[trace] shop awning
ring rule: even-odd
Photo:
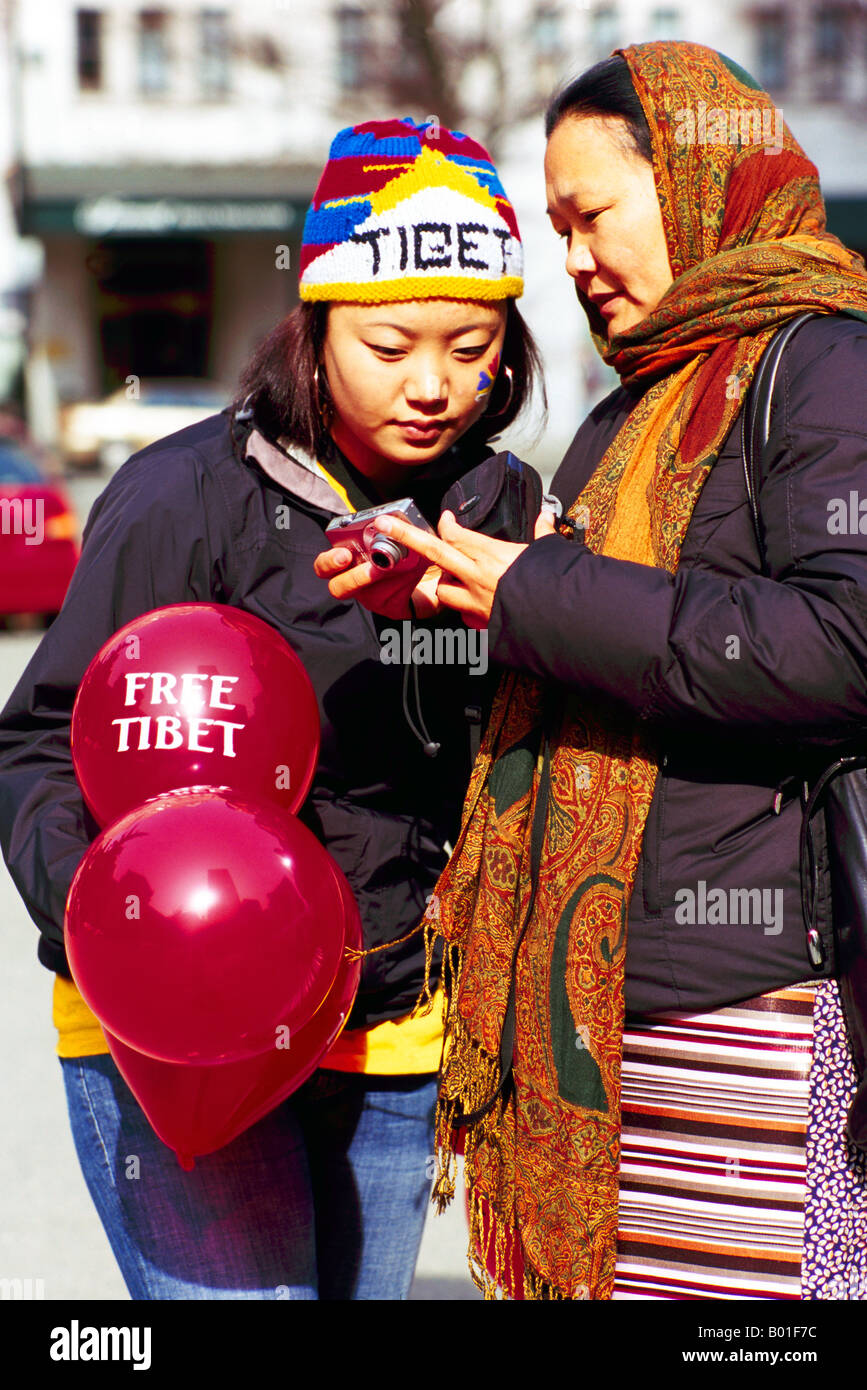
[[[299,234],[319,171],[270,165],[258,167],[134,167],[121,171],[108,168],[31,168],[24,171],[20,230],[27,235],[66,234],[98,239],[115,236],[143,237],[204,236],[208,238],[244,234]]]

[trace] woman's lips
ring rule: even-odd
[[[596,307],[601,314],[605,315],[616,312],[618,307],[622,302],[623,297],[619,294],[614,294],[596,302]]]
[[[398,426],[410,442],[416,442],[425,444],[437,442],[445,428],[445,424],[422,421],[403,422],[397,421]]]

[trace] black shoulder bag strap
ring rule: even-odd
[[[761,525],[758,501],[760,463],[770,435],[770,423],[774,389],[781,359],[788,343],[801,326],[815,314],[805,312],[792,319],[776,334],[761,358],[741,416],[742,457],[746,487],[763,575],[769,577],[769,567]],[[818,866],[812,835],[812,822],[820,797],[831,778],[833,768],[828,768],[806,799],[802,824],[800,848],[802,908],[807,936],[807,953],[814,969],[821,970],[826,963],[826,949],[817,927],[818,897]]]
[[[788,322],[774,337],[761,358],[744,407],[741,413],[741,435],[743,463],[747,493],[762,566],[762,572],[766,577],[769,572],[761,528],[758,501],[759,468],[763,451],[769,439],[773,391],[782,354],[793,335],[809,319],[817,316],[810,312],[804,312]]]
[[[847,1134],[854,1145],[867,1153],[867,779],[862,775],[867,766],[867,754],[859,753],[836,758],[805,793],[799,846],[801,897],[809,960],[817,971],[827,964],[827,944],[818,929],[819,867],[811,827],[818,811],[824,810],[832,897],[832,937],[833,962],[859,1083],[848,1115]],[[781,357],[793,334],[814,314],[805,312],[791,320],[778,332],[763,355],[741,415],[741,437],[745,483],[764,576],[770,575],[758,508],[759,465],[769,438],[772,396]]]

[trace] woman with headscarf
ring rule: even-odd
[[[462,833],[437,888],[437,928],[447,944],[450,1003],[438,1119],[442,1200],[453,1192],[453,1153],[464,1147],[477,1280],[524,1297],[848,1298],[867,1288],[867,1209],[863,1163],[842,1135],[854,1079],[829,949],[810,959],[801,914],[799,869],[800,787],[867,718],[867,548],[852,495],[867,497],[867,449],[861,387],[867,368],[867,280],[863,261],[827,232],[817,172],[750,75],[714,50],[678,42],[627,47],[579,78],[552,101],[547,120],[547,206],[598,349],[622,383],[583,423],[552,484],[574,526],[520,547],[469,534],[446,515],[433,539],[394,519],[386,527],[443,571],[437,598],[489,632],[491,659],[506,667],[465,803]],[[807,310],[819,315],[798,328],[781,362],[760,486],[761,545],[748,508],[739,423],[757,364],[779,328]],[[821,901],[822,933],[829,948],[827,902]],[[347,575],[333,591],[354,592]]]

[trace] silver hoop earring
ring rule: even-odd
[[[512,402],[514,391],[514,380],[512,368],[506,365],[503,370],[509,384],[508,395],[505,404],[495,413],[484,412],[483,418],[489,421],[498,419],[506,414]],[[493,389],[490,395],[493,396]]]
[[[249,404],[253,397],[253,393],[249,393],[245,398],[240,408],[235,413],[234,420],[243,421],[253,418],[254,411]]]
[[[313,375],[313,382],[317,406],[317,412],[324,426],[327,427],[330,421],[331,411],[329,405],[323,401],[320,388],[319,371],[319,363],[317,363]]]

